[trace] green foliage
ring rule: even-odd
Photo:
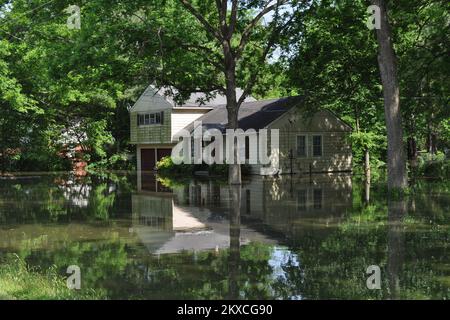
[[[207,171],[210,176],[227,177],[229,165],[225,164],[218,164],[208,165],[204,164],[198,165],[185,164],[183,163],[178,165],[174,164],[171,157],[164,157],[158,162],[156,166],[158,173],[163,176],[167,175],[170,176],[181,176],[190,175],[197,171]],[[243,175],[248,175],[250,172],[250,165],[241,165],[241,171]]]
[[[54,266],[44,271],[38,270],[27,265],[25,261],[17,256],[11,255],[7,260],[0,263],[0,299],[21,300],[94,300],[103,299],[104,295],[99,291],[91,289],[80,290],[82,291],[68,289],[66,283],[66,279],[59,275]]]
[[[371,168],[377,169],[384,165],[384,162],[379,160],[381,152],[386,148],[387,144],[386,137],[382,135],[379,135],[372,131],[368,132],[359,131],[355,131],[350,134],[349,138],[352,145],[353,160],[355,165],[360,168],[364,162],[365,151],[368,150],[370,155],[370,160]]]
[[[111,133],[106,130],[107,125],[106,120],[99,120],[101,121],[89,122],[86,126],[84,132],[86,133],[87,139],[83,143],[84,147],[88,149],[92,149],[95,155],[101,158],[106,158],[105,145],[112,144],[114,140]]]
[[[285,53],[283,57],[287,64],[288,86],[304,95],[313,110],[322,107],[330,108],[351,125],[355,131],[352,136],[355,165],[361,164],[362,151],[367,143],[371,142],[371,160],[373,164],[386,162],[386,134],[381,85],[377,60],[378,49],[375,34],[365,26],[367,15],[367,1],[359,0],[311,1],[311,5],[304,11],[287,32],[290,37],[289,45],[283,48]],[[442,151],[449,144],[448,122],[450,109],[447,107],[449,94],[448,81],[449,75],[447,42],[449,42],[449,14],[448,5],[441,1],[400,0],[390,2],[388,6],[394,35],[393,40],[399,64],[399,71],[401,102],[405,137],[414,138],[419,149],[425,149],[427,138],[433,133],[437,138],[437,144]]]
[[[82,3],[82,30],[69,30],[66,25],[67,14],[62,11],[71,3],[67,0],[54,2],[15,0],[10,8],[0,6],[0,171],[68,170],[70,163],[59,154],[66,146],[61,140],[63,133],[72,130],[71,149],[76,143],[82,146],[91,169],[132,169],[133,165],[123,156],[134,151],[128,145],[130,128],[128,109],[148,82],[179,87],[180,95],[175,99],[183,100],[194,90],[208,91],[223,87],[225,78],[220,66],[223,61],[221,44],[211,37],[183,6],[176,0],[145,1],[141,0],[119,1],[94,0]],[[253,92],[256,98],[269,98],[297,94],[304,95],[311,112],[320,107],[328,107],[353,126],[355,132],[352,136],[356,166],[362,162],[362,151],[369,142],[374,166],[386,162],[385,128],[381,86],[377,61],[377,43],[373,32],[365,27],[367,0],[314,0],[306,2],[293,2],[292,10],[294,14],[288,26],[273,39],[269,39],[271,24],[257,24],[237,66],[237,85],[244,88],[257,72],[258,76]],[[438,150],[450,149],[449,98],[449,64],[447,45],[449,41],[449,6],[443,1],[400,0],[389,3],[395,49],[398,58],[402,114],[406,138],[415,138],[420,150],[424,150],[428,136],[436,135]],[[262,1],[241,2],[235,36],[230,43],[236,49],[245,26],[251,20],[254,11],[261,9]],[[214,1],[192,1],[193,5],[215,26],[219,19]],[[261,60],[264,45],[270,40],[277,42],[278,51],[270,50],[269,59]],[[284,22],[289,19],[290,10],[280,13]],[[216,168],[220,174],[225,174],[225,168]]]
[[[180,164],[178,165],[174,164],[172,159],[169,155],[169,157],[165,157],[160,160],[156,165],[157,170],[158,174],[165,175],[189,175],[193,173],[195,169],[195,165],[184,164]]]
[[[135,162],[133,157],[130,158],[130,154],[127,152],[121,152],[119,153],[113,154],[108,158],[103,158],[103,159],[89,164],[87,168],[89,172],[96,172],[108,170],[134,170],[135,166]]]
[[[444,180],[450,180],[450,160],[446,159],[446,157],[443,153],[439,153],[435,155],[427,154],[419,155],[418,160],[418,172],[419,176],[423,176],[429,178],[439,179]]]
[[[125,27],[127,18],[117,19],[124,7],[122,3],[117,2],[112,5],[100,0],[83,5],[83,28],[79,30],[69,30],[66,25],[67,15],[64,10],[71,3],[68,1],[50,2],[43,0],[30,2],[21,0],[16,0],[9,10],[0,7],[0,104],[3,113],[0,122],[0,153],[4,159],[0,163],[3,171],[28,170],[56,170],[67,169],[67,163],[61,163],[60,151],[65,147],[60,141],[64,131],[79,129],[85,136],[75,133],[70,138],[85,147],[86,158],[92,163],[106,159],[116,154],[128,151],[129,125],[127,107],[136,97],[126,94],[126,89],[135,86],[134,79],[129,70],[135,70],[134,63],[122,48],[126,48],[118,34]],[[18,152],[18,156],[12,157],[8,149]],[[75,124],[81,124],[78,129]]]

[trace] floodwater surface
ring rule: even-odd
[[[231,187],[217,180],[197,180],[175,181],[131,173],[118,175],[92,176],[77,178],[69,174],[26,176],[0,180],[0,266],[15,257],[20,259],[39,273],[52,268],[65,278],[68,266],[79,266],[81,273],[81,290],[95,290],[110,299],[450,299],[450,186],[448,182],[416,182],[407,196],[389,199],[385,184],[377,183],[367,186],[348,175],[318,175],[308,178],[283,176],[279,178],[250,177],[241,187]],[[366,274],[370,266],[379,266],[379,289],[373,288],[377,275]]]

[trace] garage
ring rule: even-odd
[[[157,151],[157,161],[160,161],[162,158],[171,156],[171,154],[172,150],[170,149],[162,149],[158,148]]]
[[[163,157],[170,156],[171,154],[171,149],[169,148],[149,148],[147,149],[141,149],[141,170],[144,171],[154,171],[156,166],[156,163],[162,159]]]

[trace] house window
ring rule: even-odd
[[[297,190],[297,205],[298,211],[306,211],[307,205],[307,189]]]
[[[148,125],[161,124],[162,124],[163,116],[163,112],[160,112],[156,113],[138,114],[138,126]]]
[[[313,136],[313,156],[316,157],[321,157],[322,155],[322,146],[323,148],[322,140],[322,136],[318,135],[314,135],[316,136]]]
[[[307,140],[305,135],[300,135],[302,136],[297,136],[297,156],[300,157],[306,157],[307,155],[307,147],[306,142]]]
[[[144,114],[139,114],[138,117],[138,126],[142,124],[144,124]]]
[[[322,209],[322,204],[323,194],[322,189],[314,189],[313,194],[313,203],[314,209]]]

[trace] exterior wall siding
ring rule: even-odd
[[[171,113],[170,109],[162,110],[160,111],[164,111],[164,117],[163,124],[158,124],[142,126],[137,126],[137,117],[140,112],[130,112],[130,130],[131,131],[130,142],[132,144],[154,144],[171,143]],[[147,112],[153,112],[152,110]]]
[[[199,118],[207,112],[210,110],[182,110],[184,111],[178,110],[173,110],[171,114],[171,138],[173,139],[174,135],[187,126]]]
[[[314,173],[323,172],[344,172],[352,170],[352,152],[350,143],[347,138],[351,131],[349,127],[341,122],[333,115],[325,111],[316,113],[311,119],[304,119],[294,112],[281,117],[271,124],[268,129],[279,129],[279,149],[274,152],[278,155],[279,169],[278,174],[300,173],[308,174],[310,170]],[[297,156],[297,135],[302,135],[306,136],[307,155],[304,157]],[[313,136],[318,135],[322,137],[322,155],[318,157],[313,156]],[[249,166],[251,174],[260,175],[262,168],[270,169],[273,165],[267,165],[253,164]],[[250,152],[257,152],[257,143],[250,143]],[[268,135],[268,149],[271,145],[271,134],[269,130]],[[245,149],[241,144],[240,153],[245,155]],[[290,152],[292,152],[293,157],[291,162]],[[272,170],[266,170],[268,173]]]
[[[311,167],[312,172],[350,171],[352,168],[352,158],[351,147],[347,140],[348,133],[344,132],[313,132],[296,130],[294,131],[280,130],[280,165],[281,173],[290,173],[292,164],[292,173],[308,173]],[[299,157],[297,154],[297,135],[306,136],[307,144],[307,157]],[[313,157],[312,140],[314,135],[320,135],[322,138],[322,156],[318,157]],[[290,151],[293,156],[291,162]]]
[[[328,111],[320,111],[311,117],[303,117],[300,110],[294,110],[281,117],[269,126],[269,129],[279,129],[279,136],[280,140],[279,151],[280,174],[297,173],[309,173],[311,167],[311,172],[327,172],[352,171],[352,152],[350,143],[347,138],[351,131],[351,129]],[[297,156],[297,135],[302,135],[306,136],[306,141],[307,153],[306,157],[301,157]],[[313,156],[313,135],[318,135],[322,137],[322,156],[318,157]],[[290,154],[292,151],[292,161]]]

